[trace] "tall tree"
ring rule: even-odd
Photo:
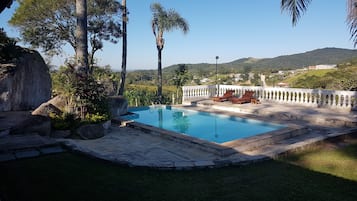
[[[24,42],[30,43],[35,48],[41,48],[49,55],[57,54],[61,53],[62,47],[66,44],[70,44],[76,51],[76,30],[76,1],[70,0],[22,0],[17,2],[19,2],[19,6],[16,10],[10,21],[10,24],[18,28]],[[120,19],[118,15],[120,11],[120,3],[115,0],[87,0],[88,37],[91,45],[90,63],[93,63],[94,53],[103,47],[102,41],[117,42],[121,36]]]
[[[175,70],[175,74],[173,78],[174,85],[176,86],[176,97],[178,100],[179,96],[179,92],[182,87],[188,80],[189,79],[188,74],[188,70],[185,64],[179,64],[178,68]]]
[[[292,18],[292,24],[295,26],[297,23],[302,14],[307,11],[308,5],[313,1],[311,0],[281,0],[281,7],[282,11],[285,11],[289,13],[289,14]],[[347,0],[347,20],[346,20],[350,31],[351,37],[353,41],[355,47],[357,44],[357,0]]]
[[[163,36],[164,32],[170,31],[174,29],[181,29],[186,34],[189,30],[189,26],[185,19],[180,16],[177,12],[171,9],[166,11],[159,3],[155,3],[151,5],[151,9],[153,14],[152,19],[152,30],[156,40],[156,45],[158,52],[158,90],[157,92],[158,100],[161,104],[162,100],[162,59],[161,61],[162,55],[162,49],[163,51],[165,41]]]
[[[76,0],[76,15],[77,19],[76,32],[76,45],[75,49],[76,55],[76,65],[77,69],[75,70],[82,70],[87,74],[89,73],[88,56],[88,48],[87,27],[87,0]]]
[[[127,19],[128,21],[127,14],[128,14],[127,11],[126,0],[122,0],[122,24],[123,28],[122,41],[123,41],[122,46],[122,59],[121,76],[120,85],[118,95],[122,95],[124,94],[124,90],[126,77],[126,70],[127,52]]]

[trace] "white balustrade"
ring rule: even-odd
[[[228,85],[201,85],[197,86],[183,86],[183,102],[200,98],[209,98],[215,96],[221,96],[228,90],[235,90],[235,96],[240,97],[247,91],[255,91],[254,96],[259,99],[263,101],[269,101],[290,104],[297,104],[306,106],[317,107],[325,107],[347,109],[357,109],[357,91],[349,91],[327,90],[313,89],[291,88],[265,87],[242,86]]]

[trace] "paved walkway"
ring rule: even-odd
[[[281,124],[285,122],[308,126],[308,131],[306,134],[280,141],[277,143],[268,145],[250,150],[238,151],[228,156],[224,157],[208,151],[200,149],[199,147],[161,137],[157,135],[150,134],[139,128],[121,127],[112,124],[111,131],[105,136],[97,140],[50,139],[39,136],[27,136],[21,140],[14,136],[8,135],[0,137],[0,161],[4,161],[18,159],[22,158],[20,153],[27,153],[22,155],[30,157],[38,156],[42,154],[52,153],[56,153],[64,151],[57,143],[62,143],[74,150],[99,158],[121,164],[131,166],[150,167],[164,169],[184,169],[244,164],[271,158],[290,150],[295,149],[329,138],[353,133],[357,133],[356,119],[357,119],[356,113],[352,112],[339,112],[327,109],[310,108],[287,105],[280,105],[267,103],[258,105],[249,104],[239,105],[231,105],[228,103],[214,103],[206,100],[199,103],[194,107],[185,105],[191,109],[202,110],[221,113],[225,113],[233,115],[244,115],[258,118],[279,121]],[[27,146],[21,143],[26,141],[31,143]]]
[[[0,162],[9,161],[18,159],[29,158],[50,154],[60,153],[66,150],[62,148],[61,144],[54,139],[47,137],[40,136],[36,134],[31,134],[27,135],[7,135],[0,138]]]

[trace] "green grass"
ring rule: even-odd
[[[323,147],[317,146],[303,152],[288,156],[285,160],[292,163],[309,169],[315,171],[334,175],[340,177],[352,180],[357,181],[357,143],[341,148],[337,149],[327,149]]]
[[[229,167],[217,169],[207,169],[187,171],[161,171],[149,169],[122,167],[117,165],[71,153],[45,156],[38,158],[14,161],[0,164],[0,200],[36,201],[43,200],[86,200],[90,201],[101,200],[105,201],[114,200],[153,200],[157,201],[164,200],[174,201],[179,200],[207,200],[211,201],[218,200],[272,200],[276,201],[283,200],[319,200],[323,201],[332,200],[357,200],[357,183],[354,177],[342,178],[308,169],[287,163],[291,161],[300,165],[304,165],[300,159],[317,153],[309,151],[305,154],[297,155],[277,161],[268,161],[240,167]],[[346,148],[347,152],[343,151],[343,157],[355,153],[356,145]],[[335,152],[323,152],[328,156],[335,154]],[[353,154],[354,165],[357,159]],[[337,153],[337,159],[342,158]],[[314,163],[313,159],[308,163]],[[354,167],[351,171],[356,171]]]
[[[284,82],[291,84],[296,82],[300,79],[305,79],[309,77],[322,77],[326,75],[328,73],[338,71],[335,69],[323,69],[319,70],[311,70],[304,72],[302,72],[283,81]]]

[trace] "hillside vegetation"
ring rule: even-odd
[[[261,59],[253,58],[243,58],[227,63],[223,63],[218,65],[218,70],[220,74],[231,73],[243,73],[247,71],[253,71],[268,72],[276,70],[290,70],[297,69],[313,65],[324,64],[339,64],[357,58],[357,51],[353,50],[337,48],[325,48],[319,49],[302,53],[290,55],[280,56],[273,58],[265,58]],[[202,75],[207,76],[215,72],[215,64],[203,63],[198,64],[186,64],[190,73],[200,76]],[[174,65],[164,68],[164,73],[168,74],[172,74],[178,65]]]
[[[339,65],[337,69],[321,70],[313,70],[299,73],[288,78],[282,81],[288,83],[290,87],[297,88],[323,89],[357,91],[357,63],[354,64],[344,65]]]

